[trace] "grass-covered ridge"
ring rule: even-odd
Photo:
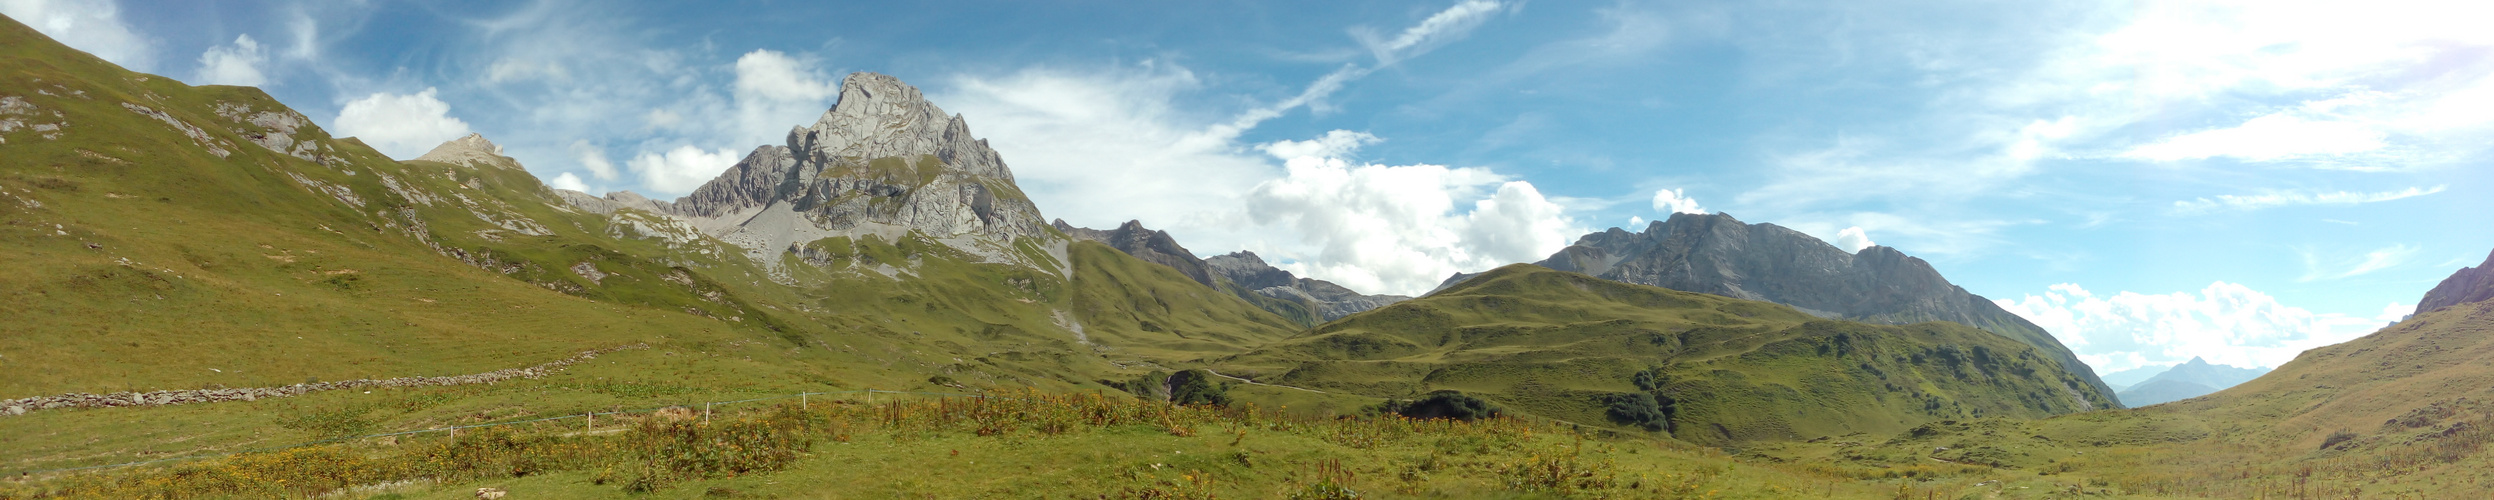
[[[1214,363],[1224,371],[1274,383],[1385,398],[1407,398],[1447,389],[1476,394],[1531,415],[1585,424],[1668,429],[1680,439],[1713,443],[1807,438],[1863,432],[1888,434],[1933,420],[1982,416],[2039,417],[2103,407],[2110,396],[2096,393],[2029,346],[1950,322],[1886,326],[1820,319],[1774,304],[1620,283],[1528,265],[1512,265],[1495,270],[1438,293],[1337,320],[1303,335]]]

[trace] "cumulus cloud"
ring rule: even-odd
[[[1257,145],[1257,148],[1278,159],[1286,160],[1304,157],[1351,157],[1361,147],[1383,140],[1369,133],[1344,130],[1331,130],[1323,136],[1304,141],[1284,140]]]
[[[153,45],[119,17],[118,2],[110,0],[0,0],[0,12],[64,44],[133,70],[149,71],[153,63]]]
[[[735,93],[741,99],[760,99],[774,101],[819,101],[837,95],[839,91],[837,82],[829,81],[809,66],[781,52],[769,50],[756,50],[739,57],[735,64]]]
[[[569,172],[563,172],[546,182],[548,187],[556,189],[561,189],[584,192],[590,192],[590,187],[576,174]]]
[[[2101,373],[2149,365],[2173,364],[2201,356],[2214,363],[2242,366],[2277,366],[2308,349],[2347,341],[2375,331],[2413,310],[2413,305],[2390,304],[2376,317],[2358,317],[2334,313],[2318,313],[2280,303],[2271,296],[2239,284],[2217,281],[2197,292],[2154,294],[2122,292],[2103,297],[2074,284],[2053,285],[2044,293],[1995,303],[2046,329]]]
[[[1381,35],[1369,28],[1355,28],[1352,33],[1374,56],[1380,65],[1391,65],[1401,60],[1424,53],[1453,40],[1460,39],[1501,11],[1506,6],[1499,2],[1487,0],[1465,0],[1437,13],[1389,38]]]
[[[1652,206],[1655,211],[1668,214],[1673,213],[1704,214],[1710,213],[1700,206],[1693,198],[1689,197],[1680,189],[1661,189],[1656,191],[1652,199]]]
[[[1428,291],[1447,275],[1547,257],[1583,231],[1527,182],[1509,180],[1486,169],[1420,165],[1396,166],[1354,164],[1335,158],[1300,157],[1287,163],[1288,175],[1258,184],[1247,199],[1248,214],[1259,224],[1287,227],[1297,233],[1298,240],[1316,248],[1311,252],[1285,252],[1284,268],[1334,281],[1357,290],[1414,295]],[[1470,211],[1459,210],[1468,199]]]
[[[471,133],[468,123],[449,115],[450,106],[436,97],[437,89],[427,88],[421,92],[405,95],[380,92],[347,103],[332,122],[331,129],[343,135],[356,137],[393,158],[408,159],[420,155],[443,142]]]
[[[201,54],[197,80],[203,84],[251,86],[263,85],[268,83],[261,66],[268,62],[267,50],[247,34],[238,36],[232,44],[212,47]]]
[[[2396,200],[2440,193],[2447,189],[2447,185],[2437,185],[2430,188],[2411,187],[2401,191],[2375,192],[2370,193],[2342,191],[2328,192],[2310,192],[2294,191],[2276,192],[2253,195],[2222,195],[2211,198],[2207,197],[2173,202],[2177,211],[2187,213],[2203,213],[2220,209],[2249,210],[2298,205],[2352,205]]]
[[[641,176],[643,185],[656,192],[665,193],[687,193],[715,178],[742,158],[735,150],[723,149],[714,152],[688,145],[684,145],[664,152],[643,153],[626,162],[629,168]]]
[[[1857,252],[1876,245],[1867,235],[1865,230],[1857,225],[1840,231],[1834,245],[1851,252]]]
[[[582,167],[587,169],[596,178],[603,181],[612,181],[616,179],[619,173],[602,148],[598,147],[586,140],[576,140],[569,146],[574,158]]]

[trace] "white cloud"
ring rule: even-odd
[[[660,153],[642,153],[627,162],[628,168],[641,176],[643,185],[658,193],[688,193],[714,178],[741,159],[735,150],[723,149],[713,152],[687,145]]]
[[[2280,303],[2271,296],[2238,284],[2219,281],[2195,293],[2147,294],[2124,292],[2102,297],[2073,284],[2057,284],[2041,295],[2029,295],[2017,300],[1999,300],[1995,303],[2045,328],[2101,373],[2148,365],[2177,363],[2197,356],[2214,363],[2238,366],[2278,366],[2304,350],[2347,341],[2378,329],[2413,307],[2392,304],[2376,317],[2356,317],[2334,313],[2317,313]]]
[[[1257,148],[1277,159],[1288,160],[1303,157],[1329,157],[1342,158],[1353,157],[1359,148],[1383,140],[1369,133],[1344,130],[1333,130],[1320,137],[1304,141],[1283,140],[1258,145]]]
[[[590,188],[586,184],[578,175],[568,172],[563,172],[547,182],[548,187],[556,189],[561,189],[584,192],[585,193],[590,192]]]
[[[1382,37],[1369,28],[1357,28],[1352,31],[1353,36],[1370,50],[1381,66],[1387,66],[1426,52],[1453,40],[1460,39],[1498,13],[1504,6],[1500,2],[1485,0],[1465,0],[1435,14],[1389,39]]]
[[[608,158],[603,149],[585,140],[575,140],[570,147],[575,160],[583,167],[589,170],[594,177],[603,181],[612,181],[618,177],[619,172]]]
[[[1583,231],[1528,183],[1509,180],[1486,169],[1420,165],[1401,166],[1355,165],[1339,159],[1303,157],[1289,161],[1287,176],[1258,184],[1247,199],[1247,213],[1258,224],[1290,228],[1312,251],[1279,250],[1285,269],[1371,293],[1420,294],[1454,272],[1477,271],[1508,263],[1540,260]],[[1457,211],[1465,199],[1473,199],[1469,212]]]
[[[761,99],[773,101],[820,101],[838,95],[838,82],[829,81],[807,65],[778,51],[756,50],[739,57],[735,64],[735,92],[739,99]]]
[[[1655,211],[1667,214],[1674,213],[1705,214],[1710,213],[1700,206],[1696,200],[1685,195],[1684,191],[1680,189],[1658,189],[1652,199],[1652,207]]]
[[[2378,150],[2386,146],[2387,135],[2364,124],[2339,121],[2313,121],[2283,113],[2257,117],[2235,127],[2200,131],[2172,137],[2134,148],[2120,155],[2125,157],[2161,161],[2185,160],[2227,156],[2254,161],[2270,161],[2300,159],[2319,156],[2340,156]]]
[[[118,16],[118,2],[110,0],[0,0],[0,12],[64,44],[133,70],[149,71],[153,63],[153,45]]]
[[[2301,252],[2307,272],[2296,281],[2303,282],[2348,278],[2398,266],[2415,256],[2421,248],[2401,244],[2370,251],[2362,255],[2343,260],[2335,265],[2325,264],[2316,253],[2308,250]]]
[[[443,142],[471,133],[468,123],[449,115],[449,105],[436,98],[437,89],[427,88],[415,94],[405,95],[380,92],[346,103],[330,128],[340,134],[356,137],[393,158],[406,159],[420,155]]]
[[[221,45],[209,48],[201,55],[197,79],[199,83],[217,85],[258,86],[266,84],[267,80],[261,67],[269,61],[267,50],[247,34],[238,36],[231,45]]]
[[[1631,216],[1627,225],[1625,228],[1634,231],[1640,231],[1648,225],[1646,220],[1639,216]]]
[[[1858,226],[1853,226],[1840,231],[1837,238],[1834,242],[1837,247],[1842,248],[1849,252],[1859,252],[1863,249],[1878,245],[1867,236],[1865,229]]]
[[[2276,192],[2254,195],[2222,195],[2212,198],[2203,198],[2173,202],[2177,211],[2188,213],[2208,212],[2221,208],[2240,210],[2251,210],[2294,205],[2350,205],[2397,200],[2439,193],[2447,189],[2447,185],[2438,185],[2431,188],[2410,187],[2406,190],[2368,193],[2343,191],[2329,192]]]

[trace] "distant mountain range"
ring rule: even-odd
[[[2209,394],[2250,381],[2270,371],[2266,368],[2244,368],[2207,363],[2203,358],[2195,357],[2187,362],[2171,367],[2135,384],[2130,384],[2116,394],[2125,405],[2135,407],[2151,405],[2191,398]]]
[[[1146,261],[1168,266],[1204,285],[1227,291],[1275,313],[1310,326],[1411,298],[1397,295],[1365,295],[1327,281],[1298,277],[1287,271],[1272,267],[1254,253],[1243,251],[1200,259],[1164,231],[1147,229],[1138,221],[1129,221],[1112,230],[1099,230],[1072,226],[1060,219],[1052,223],[1053,227],[1076,239],[1099,242]]]

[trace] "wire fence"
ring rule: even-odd
[[[19,477],[117,468],[216,458],[236,455],[277,451],[355,440],[435,433],[446,433],[454,440],[459,430],[507,426],[572,419],[588,419],[591,431],[595,428],[594,419],[599,415],[618,415],[650,413],[670,408],[689,408],[696,404],[702,406],[700,418],[706,421],[715,407],[734,404],[797,399],[804,403],[813,396],[833,396],[853,394],[864,394],[870,404],[875,394],[1012,399],[980,394],[863,389],[858,390],[823,392],[809,392],[780,396],[724,401],[677,404],[637,409],[590,412],[532,419],[450,426],[386,433],[332,438],[286,445],[102,465],[20,471]]]

